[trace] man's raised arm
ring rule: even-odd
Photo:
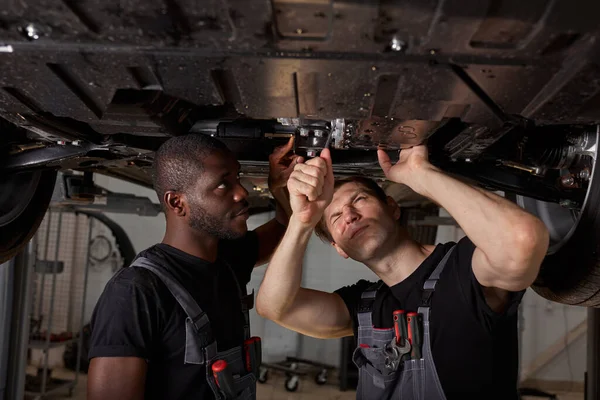
[[[286,187],[287,182],[295,164],[302,161],[302,158],[291,153],[294,141],[294,136],[292,136],[286,145],[277,147],[269,157],[269,176],[268,181],[269,189],[275,199],[276,207],[276,217],[255,230],[259,241],[258,257],[255,266],[261,266],[269,261],[275,249],[279,243],[285,231],[291,212],[289,201],[289,196]]]
[[[352,335],[352,324],[349,312],[341,297],[336,294],[301,288],[302,264],[307,245],[314,229],[332,198],[334,181],[329,150],[324,149],[321,156],[296,165],[289,179],[288,184],[292,214],[286,231],[268,266],[258,294],[256,307],[259,315],[272,320],[285,327],[309,336],[321,338],[332,338]]]
[[[549,233],[542,222],[513,203],[501,197],[466,184],[445,174],[429,163],[426,146],[418,146],[401,151],[398,164],[393,165],[385,152],[380,150],[378,153],[380,164],[388,179],[408,185],[418,193],[435,201],[450,213],[476,247],[472,262],[473,273],[480,284],[485,287],[499,289],[499,291],[487,291],[486,298],[488,303],[493,309],[502,310],[502,291],[516,292],[525,289],[533,283],[548,249]]]

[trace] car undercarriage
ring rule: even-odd
[[[105,174],[150,187],[153,152],[172,135],[203,134],[218,137],[235,153],[242,165],[242,176],[257,209],[268,205],[267,173],[269,153],[294,135],[294,153],[313,158],[325,147],[332,149],[335,176],[364,175],[375,178],[401,203],[416,196],[409,190],[385,181],[374,150],[382,147],[395,159],[399,150],[426,142],[432,163],[452,175],[491,190],[501,191],[544,221],[551,232],[551,249],[533,289],[545,297],[562,303],[600,306],[600,280],[595,272],[598,224],[597,206],[600,175],[595,169],[600,117],[600,33],[593,1],[553,1],[346,0],[233,0],[98,1],[49,0],[13,3],[0,14],[0,127],[0,172],[0,225],[5,233],[18,226],[23,235],[0,234],[2,260],[10,256],[33,234],[48,202],[55,170]],[[93,201],[93,193],[80,192],[79,201]]]

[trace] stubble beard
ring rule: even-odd
[[[193,229],[201,231],[218,239],[225,240],[232,240],[240,238],[245,234],[243,233],[237,232],[224,226],[225,221],[209,214],[205,209],[198,205],[194,205],[191,208],[191,212],[189,220],[189,226]]]

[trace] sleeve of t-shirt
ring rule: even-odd
[[[127,279],[127,276],[136,273],[130,268],[125,268],[120,271],[106,286],[98,301],[91,318],[91,341],[88,356],[90,360],[96,357],[139,357],[147,360],[151,358],[152,343],[159,338],[161,313],[156,295],[148,288],[135,279]]]
[[[357,328],[357,310],[360,303],[361,297],[363,292],[375,283],[365,280],[361,280],[356,283],[352,285],[342,287],[334,292],[340,296],[346,305],[347,307],[353,322],[353,328],[356,332]]]
[[[249,231],[242,238],[233,240],[222,240],[219,244],[219,257],[229,264],[236,274],[236,276],[239,281],[240,285],[246,285],[250,280],[252,271],[258,259],[258,237],[255,231]]]
[[[474,274],[472,267],[472,259],[476,246],[468,237],[465,237],[457,243],[456,251],[457,263],[453,270],[460,285],[462,294],[466,303],[472,310],[476,317],[488,331],[491,331],[497,323],[515,315],[517,313],[519,304],[523,297],[525,291],[509,292],[508,302],[503,312],[497,312],[491,309],[487,302],[483,291],[483,287],[478,281]]]

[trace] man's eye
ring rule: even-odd
[[[221,183],[217,188],[219,189],[223,189],[227,188],[227,184],[226,183]]]
[[[356,202],[361,201],[359,200],[364,200],[365,198],[364,196],[360,196],[356,198],[355,201]]]

